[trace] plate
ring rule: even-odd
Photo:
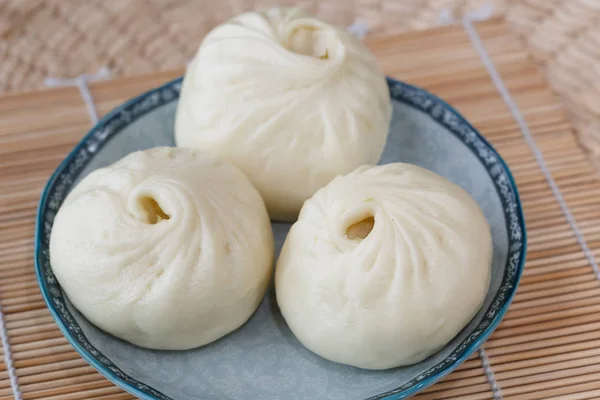
[[[54,216],[68,192],[91,171],[114,162],[131,152],[161,145],[173,145],[173,122],[182,80],[178,79],[138,97],[117,108],[99,122],[66,158],[50,178],[39,203],[36,231],[35,266],[40,288],[48,307],[62,332],[81,356],[111,381],[142,399],[204,400],[245,399],[337,399],[350,400],[403,399],[432,384],[449,373],[479,348],[499,323],[511,302],[523,270],[526,248],[526,235],[523,216],[516,186],[508,167],[492,147],[456,110],[434,95],[408,84],[387,79],[394,108],[387,144],[380,163],[400,161],[416,164],[439,173],[467,190],[480,205],[491,226],[494,250],[491,285],[482,309],[464,329],[442,350],[418,364],[384,371],[369,371],[330,362],[310,352],[295,339],[279,312],[272,285],[257,311],[243,327],[212,344],[189,351],[156,351],[143,349],[122,341],[96,328],[74,309],[62,291],[51,269],[48,246]],[[280,249],[290,225],[282,223],[273,223],[276,251]]]

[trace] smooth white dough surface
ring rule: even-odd
[[[209,343],[239,327],[250,317],[262,299],[271,275],[274,243],[268,215],[260,195],[247,178],[237,167],[210,154],[197,150],[162,147],[130,154],[114,164],[97,170],[85,177],[67,197],[56,215],[50,239],[50,255],[53,272],[75,307],[94,324],[107,332],[139,346],[158,349],[188,349]]]
[[[310,16],[300,9],[272,9],[267,11],[244,13],[217,27],[206,36],[185,75],[175,123],[175,135],[178,146],[210,149],[234,163],[244,171],[260,192],[273,220],[295,220],[304,201],[337,175],[349,172],[363,164],[374,164],[379,160],[385,144],[391,117],[391,103],[387,83],[372,53],[353,35]]]
[[[492,240],[489,226],[479,206],[463,189],[432,172],[410,164],[395,163],[379,166],[364,166],[349,174],[336,178],[304,204],[298,220],[290,230],[277,263],[275,280],[277,300],[283,316],[296,337],[309,349],[329,360],[369,369],[384,369],[419,362],[445,345],[467,324],[481,307],[489,287],[492,255]],[[349,239],[346,234],[347,228],[370,217],[375,218],[372,230],[363,232],[363,238]]]

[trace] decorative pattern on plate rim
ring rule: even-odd
[[[79,174],[98,150],[126,126],[156,108],[178,99],[183,79],[179,78],[156,89],[137,97],[111,112],[92,129],[61,164],[51,177],[42,195],[38,208],[36,231],[35,267],[39,285],[48,307],[62,332],[84,359],[111,381],[141,398],[155,400],[172,400],[171,398],[124,373],[90,343],[68,309],[60,287],[51,269],[49,258],[49,239],[54,218],[67,193]],[[388,78],[388,83],[391,97],[395,100],[413,107],[427,114],[456,135],[479,159],[490,175],[501,198],[509,234],[509,250],[504,276],[499,289],[476,329],[444,360],[396,389],[371,397],[367,400],[394,400],[403,399],[432,384],[448,374],[476,350],[494,330],[505,313],[516,290],[524,265],[526,246],[526,236],[523,215],[515,183],[507,166],[490,144],[450,105],[425,90]]]

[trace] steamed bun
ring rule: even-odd
[[[242,325],[256,309],[264,294],[272,269],[274,243],[269,219],[262,199],[245,175],[236,167],[205,153],[188,149],[157,148],[130,154],[115,164],[95,171],[82,180],[65,200],[55,218],[50,239],[50,257],[53,271],[74,306],[93,323],[107,332],[139,346],[157,349],[186,349],[200,346],[213,341]]]
[[[472,319],[483,303],[490,281],[492,249],[491,233],[487,221],[476,203],[463,189],[434,173],[413,165],[397,163],[380,166],[367,166],[335,179],[305,203],[298,219],[289,232],[276,267],[276,296],[283,316],[296,337],[309,349],[329,360],[369,369],[385,369],[419,362],[443,347]]]
[[[371,52],[357,39],[348,32],[329,25],[297,9],[272,9],[265,12],[244,13],[216,28],[206,36],[186,73],[176,116],[175,133],[177,146],[211,149],[243,170],[261,193],[271,217],[278,220],[295,220],[304,201],[337,175],[349,172],[363,164],[373,164],[379,160],[385,144],[391,115],[391,102],[385,78]]]

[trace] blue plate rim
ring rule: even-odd
[[[446,362],[450,356],[429,370],[408,382],[419,381],[404,389],[407,384],[390,391],[371,397],[365,400],[400,400],[411,396],[438,381],[454,370],[476,351],[495,330],[508,310],[520,281],[524,267],[527,247],[527,236],[523,211],[517,187],[513,176],[508,166],[492,145],[453,107],[441,98],[421,88],[387,77],[391,97],[427,114],[458,136],[458,130],[476,143],[481,143],[480,152],[487,150],[486,157],[500,164],[501,172],[507,178],[508,191],[513,197],[513,208],[512,213],[516,218],[516,228],[520,233],[518,256],[514,261],[514,275],[503,299],[497,299],[501,291],[493,299],[502,302],[489,323],[450,363],[437,371],[435,369]],[[131,119],[127,110],[150,100],[147,112],[153,109],[158,95],[163,91],[168,94],[165,103],[176,98],[181,86],[182,76],[131,99],[114,109],[99,121],[82,139],[54,171],[43,190],[37,209],[35,232],[34,262],[37,281],[45,302],[60,330],[77,352],[102,375],[118,386],[144,400],[174,400],[162,393],[128,376],[108,360],[88,342],[89,347],[85,348],[72,335],[77,335],[87,341],[83,332],[72,325],[68,326],[62,319],[52,301],[52,295],[44,279],[41,260],[44,244],[42,240],[46,226],[45,215],[48,211],[48,196],[65,168],[80,156],[84,147],[95,144],[101,146],[108,134],[106,125],[124,112]],[[108,367],[97,359],[103,357],[114,367]],[[507,230],[510,235],[510,222],[507,218]],[[146,113],[142,110],[135,120]],[[165,89],[172,89],[173,93],[169,94]],[[483,164],[481,152],[478,157]],[[507,272],[505,268],[503,282]],[[510,261],[507,256],[507,267]],[[472,152],[476,151],[469,146]],[[484,166],[489,173],[489,168]]]

